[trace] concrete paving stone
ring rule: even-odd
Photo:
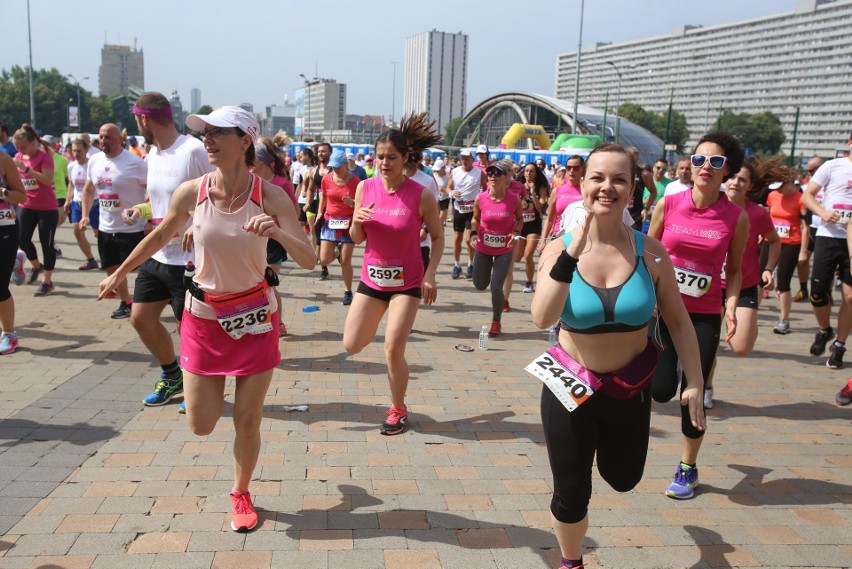
[[[171,514],[150,514],[129,513],[127,514],[121,514],[113,529],[114,532],[129,533],[163,532],[169,530],[174,516]]]
[[[52,534],[63,520],[65,516],[61,515],[41,515],[37,516],[23,516],[18,523],[8,531],[9,534],[18,535],[41,534]]]
[[[29,498],[34,497],[39,498],[43,496],[48,495],[53,491],[57,484],[54,482],[28,481],[28,479],[22,476],[19,480],[8,483],[0,491],[0,497],[4,498]]]
[[[138,554],[134,555],[118,554],[103,554],[96,557],[91,569],[114,569],[118,567],[122,569],[149,569],[154,568],[159,569],[167,566],[156,564],[158,555],[152,554]]]
[[[301,569],[326,569],[329,567],[328,562],[328,551],[287,551],[279,552],[275,551],[273,554],[271,567],[277,569],[288,569],[297,567]]]
[[[78,537],[78,534],[56,534],[47,539],[41,534],[31,534],[20,536],[11,548],[7,550],[3,558],[48,555],[63,555],[67,554]]]
[[[154,498],[146,497],[109,496],[104,498],[102,503],[98,509],[98,513],[117,513],[121,514],[126,513],[140,513],[142,514],[150,512],[154,502]]]
[[[187,552],[202,551],[211,551],[215,552],[224,551],[239,551],[243,549],[246,535],[222,530],[211,532],[193,532],[187,547]]]
[[[441,528],[432,527],[432,529],[424,530],[405,530],[406,546],[409,549],[432,549],[441,546],[459,547],[458,537],[455,529]]]
[[[126,552],[130,544],[135,540],[136,533],[90,533],[88,534],[80,534],[69,551],[71,555],[79,555],[92,554],[96,555],[105,554],[121,554]]]
[[[35,556],[31,556],[27,557],[8,557],[0,558],[0,569],[29,569],[32,565],[36,558]]]
[[[52,498],[50,503],[45,509],[43,513],[47,515],[89,514],[95,514],[103,502],[104,498],[98,497],[75,497],[73,498]]]
[[[190,553],[157,553],[154,557],[152,565],[158,569],[209,569],[212,565],[214,554],[213,552],[192,552]]]

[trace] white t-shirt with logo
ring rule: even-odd
[[[822,189],[823,197],[822,206],[829,211],[838,211],[841,215],[841,220],[836,223],[821,223],[817,230],[817,236],[831,237],[845,239],[847,234],[847,226],[852,218],[852,161],[848,158],[842,157],[826,161],[816,172],[811,181],[817,184]]]
[[[123,209],[145,202],[147,178],[147,165],[145,161],[123,148],[117,156],[110,158],[103,152],[96,153],[88,162],[87,179],[93,183],[96,193],[95,199],[99,200],[100,208],[100,225],[99,230],[108,233],[129,233],[140,232],[144,230],[145,221],[141,219],[129,224],[125,223],[122,218]]]
[[[75,160],[69,161],[67,172],[67,176],[73,190],[72,202],[78,202],[78,203],[82,201],[82,194],[87,178],[87,171],[88,163],[84,164],[80,164]]]
[[[455,198],[456,202],[456,207],[458,210],[459,202],[468,202],[472,203],[481,190],[481,178],[484,172],[478,168],[474,167],[468,172],[463,169],[460,165],[452,170],[452,174],[454,189],[460,192],[459,197]]]
[[[410,178],[415,182],[422,186],[426,189],[434,196],[437,202],[439,192],[437,183],[433,177],[421,170],[417,170]],[[425,240],[420,242],[420,247],[431,247],[431,236],[427,232]]]
[[[198,178],[215,169],[210,165],[203,144],[197,139],[180,134],[173,144],[165,150],[152,147],[146,158],[148,170],[147,181],[147,190],[153,215],[152,223],[158,224],[168,211],[173,194],[181,183]],[[188,220],[186,225],[173,237],[165,247],[151,257],[164,264],[181,266],[194,259],[194,252],[183,252],[181,242],[183,235],[191,224]]]

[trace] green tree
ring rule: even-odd
[[[36,128],[45,133],[58,134],[68,131],[68,106],[77,104],[77,85],[69,81],[65,75],[54,68],[48,70],[35,70],[33,76]],[[14,66],[7,70],[0,71],[0,119],[12,130],[17,129],[21,124],[30,122],[29,83],[27,69],[19,66]],[[96,97],[89,91],[80,87],[80,112],[81,130],[96,132],[100,124],[113,121],[108,99],[104,97]]]
[[[195,114],[210,114],[214,109],[209,105],[206,105],[206,104],[199,107]]]
[[[755,154],[766,156],[775,155],[780,151],[781,146],[786,140],[780,120],[774,113],[768,111],[756,114],[742,113],[734,113],[728,109],[724,109],[717,120],[712,131],[723,131],[732,134],[738,138],[745,148],[749,148]]]
[[[455,117],[450,120],[445,126],[445,130],[446,134],[445,139],[445,144],[449,145],[453,145],[453,140],[463,119],[462,117]]]
[[[618,115],[653,133],[666,142],[666,130],[667,110],[659,113],[646,110],[640,105],[633,103],[625,103],[620,106]],[[689,132],[685,116],[673,108],[669,131],[668,144],[676,144],[678,151],[682,151],[689,137]]]

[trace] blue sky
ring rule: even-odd
[[[214,106],[250,102],[259,110],[266,105],[279,104],[303,84],[299,75],[330,77],[348,85],[348,113],[389,115],[393,104],[393,61],[397,61],[395,108],[398,117],[402,110],[405,37],[429,30],[466,33],[470,36],[467,109],[496,92],[519,89],[553,96],[556,55],[577,49],[580,0],[544,0],[529,2],[497,0],[474,2],[443,0],[413,3],[384,0],[353,2],[232,1],[210,0],[204,3],[176,0],[149,0],[71,3],[59,0],[30,0],[34,68],[56,68],[79,78],[83,87],[97,94],[97,78],[101,47],[105,42],[138,46],[145,51],[145,89],[178,93],[185,107],[189,107],[191,87],[202,90],[202,102]],[[793,10],[797,0],[716,0],[710,4],[670,0],[586,0],[582,45],[598,42],[618,42],[669,34],[676,26],[687,24],[710,26]],[[27,0],[2,0],[4,38],[0,68],[28,64]]]

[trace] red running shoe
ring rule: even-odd
[[[249,492],[241,492],[237,490],[233,490],[230,494],[232,506],[232,515],[231,528],[233,532],[244,533],[252,530],[258,525],[258,516],[252,502]]]
[[[496,337],[500,336],[502,332],[500,323],[497,321],[492,321],[492,324],[489,333],[488,332],[489,337]]]

